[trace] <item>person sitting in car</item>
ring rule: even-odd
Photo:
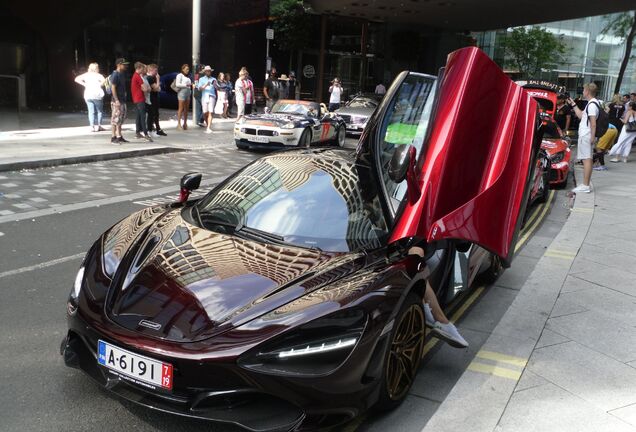
[[[426,325],[432,330],[433,334],[448,343],[452,346],[458,348],[466,348],[470,345],[461,335],[455,325],[447,318],[439,304],[437,297],[426,277],[426,286],[424,298],[424,308]],[[421,258],[425,256],[424,251],[421,247],[415,246],[410,248],[409,255]],[[426,275],[430,273],[425,260],[421,260],[418,270]]]

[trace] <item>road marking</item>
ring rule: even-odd
[[[575,252],[564,251],[556,249],[548,249],[544,254],[544,256],[563,259],[568,260],[572,260],[576,257],[577,253]]]
[[[476,372],[492,375],[500,377],[517,381],[520,379],[522,373],[518,371],[498,366],[485,364],[474,361],[469,364],[467,369]]]
[[[65,205],[33,211],[18,213],[12,215],[0,216],[0,224],[4,223],[36,218],[56,214],[60,214],[98,206],[108,205],[121,202],[137,200],[158,195],[164,195],[176,191],[179,186],[171,186],[150,190],[107,198]],[[207,180],[201,183],[202,186],[213,186],[224,180],[227,177],[218,177]]]
[[[554,190],[551,190],[548,200],[542,204],[543,208],[540,214],[534,222],[527,228],[522,236],[518,241],[515,247],[515,253],[522,247],[539,224],[544,219],[545,215],[550,207],[548,204],[551,203],[552,199],[554,195]]]
[[[31,271],[45,268],[59,264],[71,261],[85,257],[85,253],[79,253],[77,254],[60,258],[42,263],[34,265],[3,272],[0,273],[0,279],[6,277],[20,274]]]
[[[527,363],[527,359],[522,358],[499,353],[490,351],[480,350],[476,355],[476,357],[488,360],[492,360],[501,363],[507,363],[521,368],[525,367]]]

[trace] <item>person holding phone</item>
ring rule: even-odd
[[[572,192],[577,193],[591,193],[591,185],[590,185],[593,168],[593,162],[592,151],[594,146],[596,129],[596,121],[598,118],[600,108],[600,104],[596,97],[598,89],[596,84],[592,83],[588,83],[584,85],[583,97],[588,103],[582,111],[570,97],[566,100],[576,115],[580,120],[578,132],[577,158],[583,162],[584,170],[583,182],[573,189]]]
[[[204,114],[207,125],[205,133],[209,134],[212,133],[211,127],[212,127],[214,109],[217,101],[217,87],[216,89],[217,80],[212,75],[213,70],[209,65],[204,67],[203,71],[204,75],[198,79],[198,88],[201,93],[202,110]]]
[[[341,98],[343,91],[340,81],[337,76],[332,82],[332,84],[329,88],[330,97],[328,109],[331,113],[332,112],[340,108]]]

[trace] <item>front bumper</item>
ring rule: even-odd
[[[333,376],[316,378],[287,378],[258,373],[241,368],[234,361],[220,362],[191,360],[158,355],[153,353],[141,351],[93,328],[78,313],[68,317],[69,332],[62,342],[61,353],[67,366],[80,369],[86,373],[101,386],[127,400],[145,407],[181,416],[237,425],[253,432],[313,430],[317,427],[340,425],[349,421],[372,405],[377,397],[377,380],[363,383],[360,375],[369,374],[367,354],[354,353],[347,362],[348,366],[340,368]],[[173,391],[151,390],[124,379],[97,363],[97,344],[100,339],[120,347],[173,365],[174,382]],[[378,356],[383,356],[385,346],[377,346]],[[341,388],[334,388],[334,383],[342,383]]]
[[[284,129],[276,127],[260,126],[256,127],[248,124],[235,125],[234,132],[234,137],[237,147],[247,149],[281,149],[295,147],[298,143],[303,130],[301,129]]]
[[[570,165],[569,161],[561,161],[563,162],[555,163],[551,164],[551,168],[549,174],[549,181],[550,185],[560,185],[565,183],[570,170]]]

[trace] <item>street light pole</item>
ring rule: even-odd
[[[201,19],[201,0],[193,0],[192,5],[192,68],[193,78],[197,74],[200,60],[200,37],[201,31],[200,27]],[[193,111],[193,118],[192,120],[194,124],[198,123],[197,103],[192,103]]]

